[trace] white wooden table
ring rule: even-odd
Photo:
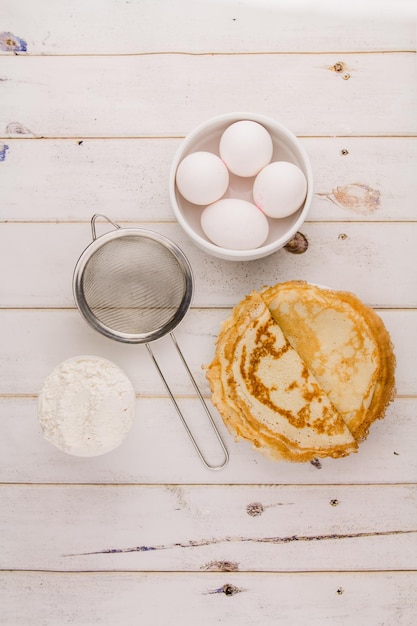
[[[416,22],[406,11],[308,12],[297,2],[292,11],[281,1],[101,0],[2,0],[0,47],[0,253],[1,257],[0,520],[0,625],[104,624],[111,626],[326,624],[416,625],[417,509],[417,380],[416,357],[417,321],[417,117]],[[271,463],[242,442],[235,443],[214,413],[230,452],[230,463],[222,472],[210,472],[199,461],[143,346],[122,345],[99,336],[82,321],[72,299],[72,274],[77,258],[90,241],[89,219],[101,211],[122,225],[146,226],[167,235],[182,247],[194,268],[196,284],[193,306],[176,335],[205,395],[210,395],[201,365],[211,360],[220,323],[247,292],[282,280],[303,279],[351,291],[377,310],[392,335],[397,357],[397,393],[384,421],[376,423],[359,453],[345,459],[295,465]],[[266,259],[248,263],[228,263],[204,256],[183,234],[173,218],[168,197],[168,173],[175,150],[190,129],[212,116],[229,111],[252,111],[279,119],[299,136],[311,159],[315,177],[314,203],[302,231],[309,243],[306,253],[295,255],[284,249]],[[117,363],[130,377],[137,392],[137,416],[131,434],[117,450],[101,457],[85,459],[62,454],[43,438],[37,419],[37,395],[45,378],[59,362],[82,353],[103,356]],[[156,345],[207,454],[215,461],[217,449],[167,343]]]

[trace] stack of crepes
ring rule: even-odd
[[[206,373],[212,392],[212,399],[230,432],[251,442],[258,449],[269,457],[291,461],[308,461],[318,457],[342,457],[357,451],[359,443],[367,437],[370,426],[376,419],[382,418],[394,394],[395,357],[390,337],[380,317],[351,293],[330,290],[300,281],[291,281],[253,292],[235,307],[231,315],[222,325],[216,345],[215,356]]]

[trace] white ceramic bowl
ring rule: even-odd
[[[281,248],[292,239],[306,218],[313,196],[313,176],[310,161],[300,142],[294,134],[280,123],[268,117],[258,114],[242,112],[234,112],[217,116],[204,122],[187,135],[179,147],[172,162],[169,179],[169,187],[170,201],[177,221],[194,243],[202,250],[211,255],[225,260],[244,261],[258,259],[269,255]],[[298,211],[286,218],[280,219],[268,219],[270,227],[269,235],[265,243],[256,249],[246,250],[234,250],[220,247],[211,242],[205,235],[200,224],[201,214],[205,207],[192,204],[183,198],[177,189],[175,179],[178,166],[184,157],[193,152],[202,150],[219,154],[218,148],[221,135],[230,124],[242,120],[251,120],[262,124],[268,131],[272,138],[274,147],[272,161],[283,160],[292,162],[302,170],[307,180],[307,192],[305,202]],[[252,193],[254,178],[243,178],[230,173],[229,186],[223,198],[238,198],[253,202]]]

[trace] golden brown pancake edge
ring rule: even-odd
[[[253,405],[249,394],[249,403],[252,407],[248,406],[246,397],[240,393],[236,393],[236,380],[239,376],[237,364],[237,346],[242,337],[247,336],[249,331],[255,332],[253,325],[258,323],[263,308],[266,322],[259,330],[264,333],[270,319],[273,324],[273,330],[282,334],[278,326],[273,320],[259,293],[253,292],[235,306],[230,317],[223,322],[216,344],[215,356],[206,373],[212,393],[212,400],[222,417],[229,431],[237,437],[247,439],[259,450],[269,457],[291,461],[307,461],[319,456],[341,457],[357,450],[357,445],[343,421],[331,405],[327,397],[319,388],[311,374],[307,371],[309,387],[305,387],[305,381],[294,381],[302,386],[300,393],[304,394],[309,389],[315,389],[322,403],[324,422],[316,419],[297,429],[292,428],[292,437],[288,438],[280,431],[275,430],[266,422],[253,414]],[[286,342],[292,361],[306,369],[305,365],[283,336],[282,340]],[[310,436],[323,444],[310,446],[306,444]],[[283,418],[276,416],[283,425]],[[302,413],[297,413],[298,420]],[[235,373],[232,372],[234,363]],[[320,405],[316,404],[315,411]]]
[[[228,429],[237,439],[243,438],[251,442],[255,448],[272,458],[297,462],[311,460],[316,457],[329,457],[338,458],[357,451],[358,443],[367,437],[371,424],[377,419],[384,417],[387,406],[392,401],[395,387],[395,357],[390,336],[381,319],[374,310],[366,306],[352,293],[332,290],[312,285],[303,281],[288,281],[264,289],[259,292],[253,292],[235,306],[230,317],[223,322],[217,340],[214,358],[206,368],[206,375],[209,382],[213,401]],[[353,444],[322,450],[316,447],[302,450],[296,449],[291,441],[281,434],[279,436],[253,417],[245,403],[230,396],[230,391],[226,387],[231,385],[222,381],[222,366],[219,357],[220,351],[224,353],[226,359],[232,362],[234,358],[233,345],[233,334],[244,331],[244,320],[250,308],[257,309],[252,299],[261,296],[266,306],[270,305],[282,290],[295,290],[300,294],[315,294],[319,300],[323,297],[327,307],[332,302],[342,302],[344,306],[351,307],[378,348],[378,364],[372,399],[368,408],[355,420],[350,421],[349,429],[355,440]]]

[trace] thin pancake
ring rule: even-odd
[[[392,399],[394,388],[395,358],[389,335],[378,315],[351,293],[329,290],[300,281],[292,281],[262,290],[261,296],[292,346],[306,363],[358,441],[365,438],[373,421],[384,416],[387,405]]]
[[[223,323],[217,342],[215,357],[207,370],[207,377],[211,386],[213,402],[218,409],[231,432],[250,441],[265,454],[292,461],[306,461],[318,456],[341,457],[357,450],[357,444],[346,425],[309,369],[288,341],[259,294],[254,292],[233,309],[231,317]]]

